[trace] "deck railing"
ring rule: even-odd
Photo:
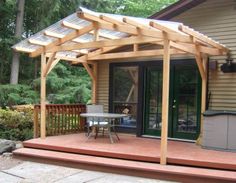
[[[73,133],[78,132],[84,130],[85,123],[85,119],[80,117],[80,113],[86,112],[86,105],[82,104],[70,104],[66,105],[62,104],[47,104],[46,107],[46,132],[47,136],[51,136],[56,135]],[[35,105],[34,108],[34,138],[40,137],[39,136],[40,132],[40,105]]]

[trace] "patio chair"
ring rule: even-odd
[[[87,136],[89,136],[91,132],[91,130],[95,129],[95,139],[96,139],[100,128],[102,128],[102,132],[104,136],[104,128],[109,128],[109,123],[102,118],[89,118],[91,117],[87,118]],[[104,112],[103,107],[103,105],[87,105],[86,107],[87,113],[102,113]]]

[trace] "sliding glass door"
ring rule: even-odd
[[[119,113],[123,113],[128,114],[128,117],[122,118],[120,126],[124,128],[136,128],[137,122],[137,115],[138,93],[138,77],[139,71],[138,66],[116,66],[112,68],[112,105],[111,103],[112,108],[112,112]]]

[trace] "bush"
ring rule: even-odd
[[[33,111],[29,109],[24,109],[24,111],[20,112],[19,112],[15,110],[8,110],[0,109],[0,138],[12,140],[19,140],[23,141],[24,140],[31,139],[33,136]]]

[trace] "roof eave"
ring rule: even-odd
[[[149,18],[163,20],[168,20],[190,9],[206,1],[207,0],[181,0],[177,2],[158,12],[150,16]]]

